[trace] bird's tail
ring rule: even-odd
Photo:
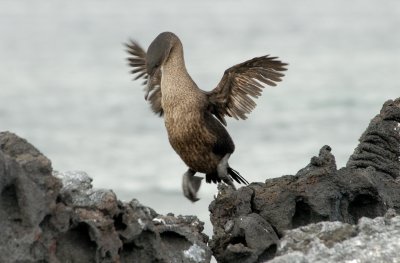
[[[243,177],[241,176],[239,172],[235,170],[228,166],[227,169],[228,174],[230,175],[232,179],[234,179],[237,183],[241,184],[242,183],[246,185],[249,184],[247,180]],[[212,173],[206,174],[206,182],[209,183],[219,183],[221,182],[221,178],[218,176],[218,172],[214,172]]]
[[[236,182],[240,184],[242,183],[246,185],[249,184],[247,180],[245,178],[241,176],[239,172],[235,170],[228,166],[227,169],[228,173]]]

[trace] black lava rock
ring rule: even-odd
[[[290,175],[267,180],[263,183],[253,183],[235,191],[225,186],[220,188],[219,194],[209,207],[214,233],[210,245],[214,255],[219,262],[262,262],[266,259],[273,258],[279,243],[277,237],[281,238],[287,230],[323,221],[340,221],[351,224],[356,224],[361,217],[373,218],[382,216],[392,207],[398,214],[400,207],[400,98],[394,101],[390,100],[384,104],[380,114],[373,118],[369,126],[360,139],[360,143],[349,160],[346,167],[337,170],[335,159],[331,152],[331,147],[323,145],[318,156],[312,158],[309,164],[295,175]],[[261,235],[262,230],[254,229],[266,229]]]

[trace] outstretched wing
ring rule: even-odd
[[[129,64],[132,68],[131,73],[135,75],[134,81],[140,78],[144,79],[143,85],[145,85],[145,99],[149,101],[151,105],[152,111],[162,117],[163,111],[161,104],[161,99],[162,95],[160,86],[161,82],[161,71],[157,72],[153,77],[149,79],[146,66],[146,53],[143,48],[136,42],[131,39],[129,43],[125,44],[127,51],[130,56],[128,58]]]
[[[282,72],[286,70],[287,64],[280,61],[275,57],[267,56],[257,57],[236,65],[226,70],[221,80],[216,88],[211,91],[206,93],[209,99],[209,111],[213,114],[226,126],[226,122],[223,116],[228,116],[237,119],[246,119],[248,114],[255,108],[256,104],[253,99],[259,97],[265,85],[276,86],[276,82],[279,82],[284,75]]]

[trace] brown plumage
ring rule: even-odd
[[[193,175],[197,172],[206,173],[206,181],[215,183],[223,181],[233,187],[232,179],[239,183],[248,183],[239,173],[231,168],[228,163],[229,156],[234,152],[235,146],[224,126],[226,126],[225,116],[232,117],[236,119],[246,119],[248,114],[255,108],[256,104],[253,99],[259,97],[265,85],[274,86],[282,79],[286,64],[279,61],[277,57],[263,56],[254,58],[227,69],[217,87],[208,92],[199,89],[186,70],[181,42],[175,34],[168,32],[163,32],[149,46],[147,53],[134,41],[126,44],[127,52],[131,55],[128,59],[133,74],[137,74],[135,79],[144,78],[145,92],[145,99],[149,101],[153,112],[164,118],[170,144],[189,168],[183,177],[183,190],[186,197],[193,201],[198,200],[196,194],[200,186],[201,178]]]

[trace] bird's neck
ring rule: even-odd
[[[192,100],[196,99],[199,90],[194,82],[188,73],[185,65],[183,53],[183,49],[181,44],[177,43],[171,50],[167,60],[162,67],[162,77],[161,81],[162,101],[163,107],[169,107],[174,108],[179,105],[193,103]]]
[[[169,53],[168,58],[164,63],[162,67],[162,74],[165,80],[169,80],[173,81],[173,79],[178,80],[176,79],[181,79],[190,78],[185,65],[183,50],[182,43],[178,42],[173,45],[173,46]]]

